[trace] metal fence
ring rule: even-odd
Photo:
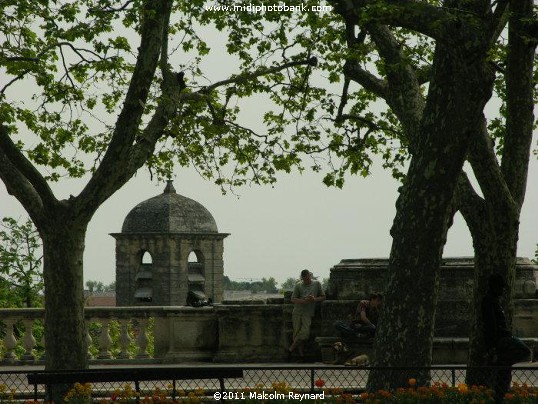
[[[430,368],[383,368],[363,367],[300,365],[294,366],[215,365],[211,366],[195,366],[167,367],[165,374],[160,371],[164,369],[159,367],[113,369],[114,374],[109,368],[100,371],[100,381],[91,383],[91,397],[96,400],[104,398],[111,400],[116,397],[129,397],[136,400],[146,397],[165,397],[174,400],[191,397],[203,397],[211,402],[214,397],[222,398],[223,393],[241,392],[257,390],[262,391],[290,390],[313,393],[334,389],[356,395],[365,390],[369,373],[373,368],[380,371],[401,372],[410,377],[415,373],[430,369],[431,383],[440,383],[455,387],[465,383],[469,368],[462,366],[434,366]],[[46,386],[42,384],[29,384],[28,377],[48,375],[46,371],[0,371],[0,402],[23,400],[46,400]],[[538,388],[538,366],[512,367],[512,383]],[[242,377],[217,377],[218,374],[226,375],[228,369],[242,369]],[[473,368],[485,374],[493,372],[497,368]],[[211,376],[207,379],[199,369],[212,369]],[[80,382],[85,383],[84,372],[80,372]],[[122,375],[120,379],[116,376],[107,379],[108,374]],[[174,377],[174,372],[183,376]],[[77,379],[69,378],[70,382]]]

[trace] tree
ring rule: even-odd
[[[106,286],[103,282],[97,281],[88,280],[85,285],[86,285],[90,293],[98,292],[96,293],[98,293],[110,291],[115,291],[115,281]]]
[[[403,180],[392,230],[393,242],[390,257],[384,315],[378,331],[375,364],[423,366],[430,364],[440,259],[450,221],[463,192],[453,193],[460,186],[462,168],[484,125],[483,108],[490,99],[496,73],[504,67],[497,65],[494,50],[503,48],[497,41],[506,23],[508,1],[341,1],[333,0],[334,13],[300,13],[294,9],[256,14],[204,8],[203,2],[175,5],[181,21],[168,26],[170,2],[163,1],[89,4],[83,26],[77,20],[77,3],[50,10],[43,3],[9,2],[4,9],[4,35],[10,39],[15,31],[20,41],[2,51],[2,62],[13,79],[2,90],[1,118],[5,124],[0,130],[0,178],[29,212],[43,237],[45,252],[45,282],[57,296],[68,292],[68,302],[75,301],[82,288],[82,253],[85,228],[98,206],[129,179],[145,162],[159,176],[168,176],[175,160],[181,164],[193,163],[207,176],[215,176],[217,184],[226,185],[221,167],[234,160],[228,182],[233,185],[245,183],[247,173],[255,183],[273,182],[276,170],[302,169],[301,156],[307,156],[312,168],[320,172],[328,161],[325,184],[342,186],[345,173],[367,175],[374,154],[381,153],[386,167]],[[91,137],[87,125],[77,118],[61,123],[62,109],[39,114],[5,101],[7,90],[28,76],[36,77],[46,101],[66,102],[85,111],[94,108],[100,98],[89,95],[88,78],[109,83],[110,89],[103,97],[105,113],[119,113],[116,124]],[[168,61],[168,39],[185,34],[185,41],[177,46],[185,56],[193,48],[201,57],[207,53],[207,45],[197,35],[192,21],[212,25],[226,35],[226,52],[236,56],[242,73],[214,84],[197,87],[202,70],[196,65],[173,72]],[[47,319],[52,339],[69,350],[83,345],[81,307],[69,305],[70,314],[54,296],[46,303],[58,320]],[[237,124],[238,111],[234,104],[239,98],[267,93],[275,107],[265,112],[266,133],[260,134]],[[79,195],[57,202],[44,178],[20,152],[21,148],[33,162],[52,170],[48,177],[58,180],[60,168],[75,176],[90,171],[90,180]],[[100,35],[120,20],[136,28],[142,39],[134,66],[128,63],[129,40],[117,36],[106,42]],[[536,39],[536,22],[528,12],[511,14],[510,26],[519,25],[519,36],[528,38],[525,55]],[[14,22],[22,19],[8,7],[45,20],[39,39]],[[405,385],[407,376],[371,372],[370,388]],[[13,142],[17,119],[38,136],[37,146]],[[74,356],[60,349],[50,357],[67,359],[62,368],[85,365],[81,348]],[[78,149],[98,157],[90,167],[64,150],[73,141]],[[77,46],[81,37],[93,43],[91,53]],[[334,84],[343,76],[342,93],[334,94]],[[323,56],[317,70],[312,70],[313,55]],[[408,151],[411,158],[406,176],[401,173]],[[63,56],[71,48],[76,62]],[[63,324],[75,334],[59,333]],[[419,376],[419,383],[427,383],[428,373]],[[63,75],[50,74],[52,67],[59,69]],[[413,296],[401,294],[401,290],[413,290]],[[319,3],[304,1],[309,8]],[[325,151],[326,161],[318,156]]]
[[[537,24],[532,1],[512,1],[503,6],[508,22],[508,36],[506,45],[496,60],[499,70],[496,88],[502,99],[501,115],[488,124],[484,122],[470,147],[468,160],[478,181],[482,195],[475,191],[464,174],[460,176],[456,197],[456,205],[466,220],[472,235],[475,254],[474,306],[470,339],[469,366],[485,365],[485,349],[482,339],[480,304],[487,290],[487,278],[492,273],[500,273],[507,279],[509,287],[504,299],[505,306],[510,322],[513,314],[512,289],[515,278],[515,270],[520,214],[524,201],[534,125],[533,110],[537,98],[534,89],[536,82],[536,61],[535,50],[538,42],[536,32],[529,23]],[[482,383],[480,375],[472,373],[466,376],[468,383],[475,384]]]
[[[37,230],[30,219],[21,224],[14,219],[6,216],[2,221],[0,233],[0,278],[2,295],[0,302],[3,307],[36,307],[42,305],[43,280],[42,269],[41,242]]]
[[[477,270],[475,302],[479,302],[487,272],[493,270],[504,273],[512,280],[519,213],[524,197],[533,124],[532,112],[533,94],[532,66],[538,26],[530,1],[427,1],[333,1],[335,14],[321,16],[303,15],[287,25],[306,28],[292,37],[285,37],[290,49],[303,47],[303,55],[311,51],[310,42],[315,39],[315,50],[321,61],[319,68],[334,83],[344,76],[341,95],[336,96],[313,79],[304,93],[292,87],[276,102],[293,112],[288,120],[278,120],[281,131],[293,124],[298,127],[293,150],[297,155],[327,152],[330,170],[323,181],[328,185],[342,186],[345,173],[368,175],[372,154],[380,153],[395,176],[403,180],[392,230],[393,244],[390,255],[384,314],[378,331],[374,364],[384,366],[428,366],[431,362],[435,309],[438,293],[439,265],[448,230],[455,212],[460,209],[468,222],[477,252]],[[407,374],[374,371],[370,373],[369,388],[374,389],[407,385]],[[487,121],[484,114],[485,104],[491,100],[493,89],[506,103],[494,120]],[[484,194],[483,199],[472,189],[462,169],[467,157]],[[428,383],[429,373],[425,372],[418,377],[418,383]],[[508,22],[508,45],[501,36]],[[401,169],[408,156],[410,160],[406,175]],[[380,101],[384,101],[387,109],[375,112]],[[313,169],[321,170],[320,160],[314,160]],[[270,48],[277,39],[270,38],[264,45]],[[471,337],[474,342],[479,331],[475,327]],[[498,152],[503,161],[498,164],[494,151]],[[240,18],[236,24],[243,28]]]
[[[391,64],[387,74],[388,94],[384,99],[401,122],[412,155],[411,163],[398,203],[398,213],[391,232],[394,240],[390,261],[390,273],[384,317],[378,335],[376,363],[382,365],[429,364],[438,279],[438,264],[451,216],[456,208],[460,208],[469,225],[475,244],[477,273],[475,279],[475,327],[471,336],[475,348],[481,346],[479,339],[480,330],[479,305],[484,292],[485,269],[507,274],[509,279],[513,279],[519,212],[523,200],[532,132],[532,59],[535,43],[528,41],[515,53],[510,43],[507,64],[519,72],[510,77],[503,77],[497,82],[507,82],[507,90],[512,85],[519,85],[518,96],[508,103],[524,105],[524,117],[512,114],[504,128],[507,132],[502,138],[504,142],[504,158],[510,171],[506,178],[493,174],[500,172],[490,143],[481,109],[489,99],[491,80],[491,59],[498,35],[503,29],[508,3],[498,4],[494,12],[485,1],[481,6],[452,2],[452,13],[466,11],[476,18],[481,15],[489,24],[489,31],[485,30],[482,38],[475,37],[476,59],[464,49],[456,49],[459,55],[445,49],[447,37],[437,36],[432,70],[428,78],[429,86],[427,98],[421,97],[419,69],[410,69],[397,43],[391,40],[391,32],[376,24],[364,26],[385,60]],[[425,117],[431,122],[450,115],[450,109],[442,105],[452,99],[459,104],[455,109],[465,106],[470,113],[457,115],[447,128],[445,134],[455,129],[464,147],[457,152],[450,140],[444,143],[440,137],[427,136],[441,121],[417,131],[418,137],[408,128],[424,128]],[[486,198],[482,202],[463,175],[459,176],[457,205],[452,205],[451,197],[467,144],[471,144],[469,160]],[[523,11],[511,9],[510,30],[514,34],[514,27],[519,25],[517,37],[522,40],[522,21],[533,17],[529,1]],[[374,373],[368,382],[371,389],[405,384],[405,376],[399,380],[394,375],[382,376]],[[400,293],[419,275],[419,295],[424,291],[430,298],[421,295],[417,301],[407,301]],[[370,13],[366,20],[375,18],[401,25],[405,17],[395,18],[384,15],[383,10],[357,7],[355,11]],[[444,161],[440,155],[421,163],[429,149],[435,151],[439,147],[456,152],[451,156],[457,164]],[[364,71],[352,60],[347,67],[348,77],[365,85]],[[441,11],[409,2],[400,13],[418,14]],[[464,84],[483,90],[471,105],[467,104],[471,95],[456,86]],[[412,337],[406,337],[415,316],[417,305],[422,314],[419,318],[418,333],[414,329]],[[464,58],[477,62],[474,73],[463,68]],[[432,90],[449,97],[445,101],[431,99]],[[427,34],[427,23],[422,21],[418,31]],[[428,105],[433,106],[437,116],[429,115]],[[477,349],[474,362],[483,354],[483,350]],[[425,195],[422,207],[416,196]],[[510,137],[510,130],[518,133],[517,137]],[[432,143],[421,143],[429,137],[433,139]],[[478,78],[480,69],[484,72],[483,79]],[[437,72],[437,80],[445,79],[445,83],[435,83]],[[432,215],[431,208],[442,209]],[[428,378],[427,373],[423,378],[424,383]],[[452,86],[453,92],[444,85]],[[479,231],[477,221],[482,224]],[[441,220],[433,219],[436,214]],[[426,209],[421,214],[418,209]]]
[[[197,17],[201,24],[215,24],[220,29],[224,28],[217,18],[203,20],[203,2],[173,2],[169,0],[139,0],[122,2],[117,0],[35,1],[8,0],[0,2],[0,10],[3,16],[0,26],[0,63],[5,79],[0,90],[0,176],[8,192],[22,204],[35,224],[43,241],[45,297],[45,323],[47,347],[45,363],[46,369],[74,369],[87,367],[87,352],[83,311],[83,258],[85,234],[89,222],[99,206],[128,181],[144,164],[160,178],[170,177],[175,161],[182,165],[194,165],[203,174],[214,178],[221,186],[225,186],[224,174],[229,175],[229,184],[243,184],[252,176],[258,182],[274,182],[274,170],[269,170],[273,144],[237,122],[239,99],[271,88],[275,92],[315,65],[315,59],[259,59],[252,70],[242,70],[229,78],[209,84],[199,64],[210,49],[198,34]],[[66,176],[88,178],[79,194],[58,200],[50,184]],[[228,173],[222,173],[221,166],[231,166]]]
[[[289,277],[286,281],[282,283],[281,288],[283,290],[293,290],[295,286],[295,285],[298,281],[298,279],[291,277]]]
[[[276,280],[272,277],[267,279],[263,277],[261,281],[252,281],[254,280],[238,282],[230,280],[228,276],[224,276],[224,290],[248,290],[254,293],[264,292],[269,293],[275,293],[279,291],[276,287]]]
[[[476,256],[474,328],[471,334],[470,364],[483,364],[478,358],[484,357],[480,335],[479,305],[485,290],[485,279],[490,272],[500,272],[513,282],[519,215],[524,197],[533,124],[533,56],[536,45],[535,27],[527,24],[533,17],[531,2],[491,2],[450,2],[450,9],[409,2],[381,6],[367,2],[346,9],[341,1],[339,10],[348,27],[358,25],[363,29],[357,36],[348,35],[348,47],[358,47],[365,34],[369,35],[384,63],[386,78],[381,82],[364,70],[356,59],[348,58],[344,70],[348,79],[356,81],[385,100],[402,125],[402,139],[409,147],[411,161],[398,202],[398,212],[391,233],[394,239],[389,266],[390,271],[384,315],[378,334],[375,362],[379,365],[429,365],[431,360],[431,344],[438,283],[438,265],[453,212],[460,209],[468,223],[474,242]],[[382,23],[413,29],[436,40],[431,66],[423,68],[412,60],[397,33]],[[501,108],[502,115],[491,122],[488,129],[482,110],[490,97],[493,68],[498,75],[496,85],[500,95],[506,93],[506,108]],[[406,376],[373,373],[368,386],[373,389],[405,385]],[[483,199],[473,190],[465,174],[459,174],[466,153],[484,194]],[[465,45],[446,48],[452,42],[447,36],[456,21],[463,28],[458,34]],[[500,140],[502,163],[497,163],[491,138]],[[509,20],[509,42],[507,46],[497,38]],[[472,40],[466,31],[480,26],[484,30]],[[427,96],[423,97],[420,85],[429,82]],[[413,300],[402,294],[400,290],[413,290]],[[478,94],[468,94],[462,86],[472,86]],[[443,137],[451,132],[460,146]],[[442,154],[451,155],[453,162],[444,160]],[[457,188],[457,199],[452,202],[452,191]],[[429,375],[423,374],[421,382],[427,382]],[[499,49],[508,49],[507,53],[495,53]],[[421,315],[415,321],[417,307]],[[414,25],[408,18],[417,18]],[[455,112],[462,107],[468,111]],[[498,68],[506,64],[506,71]],[[425,156],[431,152],[437,156]]]

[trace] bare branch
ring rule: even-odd
[[[342,119],[343,112],[344,108],[347,103],[348,99],[348,93],[350,81],[349,77],[345,77],[342,92],[342,94],[340,98],[340,102],[335,122],[339,122],[340,119]]]
[[[206,87],[205,87],[198,92],[202,93],[206,93],[217,88],[230,84],[237,84],[248,81],[253,80],[257,78],[281,71],[288,68],[303,65],[317,66],[317,60],[314,56],[309,59],[307,60],[294,61],[285,63],[281,65],[275,66],[268,68],[264,67],[256,70],[257,71],[237,75],[225,80],[220,81]]]
[[[3,57],[1,58],[5,60],[3,61],[12,62],[39,62],[40,60],[39,58],[29,57],[16,56],[12,57]]]
[[[65,57],[63,51],[61,47],[60,48],[60,53],[63,67],[64,67],[65,72],[65,76],[69,81],[70,82],[72,87],[76,87],[75,84],[72,79],[70,74],[69,73],[69,69],[66,63]]]
[[[18,81],[22,79],[26,76],[26,74],[30,73],[31,70],[28,69],[24,71],[4,85],[0,91],[0,94],[4,94],[7,89],[8,88],[13,84]]]
[[[128,0],[128,1],[118,8],[111,7],[101,8],[90,8],[89,11],[92,12],[102,12],[113,13],[123,11],[135,0]]]

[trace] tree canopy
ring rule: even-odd
[[[428,1],[334,0],[332,12],[319,12],[317,1],[302,1],[308,12],[277,10],[253,13],[243,9],[211,9],[205,1],[136,0],[2,1],[0,67],[7,77],[0,87],[0,178],[28,211],[43,237],[47,312],[56,316],[46,318],[48,339],[61,342],[56,346],[47,345],[47,366],[79,367],[86,365],[82,315],[82,257],[86,227],[96,209],[145,164],[159,179],[171,176],[175,165],[192,166],[224,188],[247,183],[274,183],[276,172],[308,168],[324,172],[324,184],[342,187],[345,173],[368,175],[374,155],[381,155],[386,168],[403,181],[394,222],[385,316],[380,325],[377,365],[429,364],[441,253],[454,210],[466,211],[476,242],[481,234],[493,234],[491,247],[504,251],[502,266],[509,269],[517,236],[517,215],[523,202],[533,118],[533,62],[537,23],[532,1]],[[225,78],[206,73],[214,39],[219,38],[234,66]],[[58,201],[49,184],[66,176],[88,178],[80,194]],[[467,157],[485,195],[480,201],[461,171]],[[254,99],[263,130],[250,126],[241,108]],[[473,223],[472,218],[491,218],[500,206],[508,209],[510,223]],[[483,115],[494,89],[499,93],[502,105],[495,116]],[[412,302],[399,292],[416,288]],[[494,260],[483,254],[482,269]],[[524,105],[525,115],[516,115],[516,105]],[[222,6],[235,7],[235,2],[221,1]],[[265,2],[254,0],[252,6],[263,6]],[[77,355],[71,355],[71,346],[77,346]],[[500,164],[494,153],[504,156]]]
[[[44,263],[46,340],[55,342],[47,345],[46,367],[50,369],[87,367],[83,311],[83,257],[86,228],[97,208],[132,177],[144,163],[158,178],[171,176],[174,163],[192,166],[221,185],[239,185],[248,181],[273,182],[276,170],[287,170],[298,159],[291,154],[281,154],[279,134],[260,135],[240,122],[239,100],[258,94],[269,93],[269,98],[299,85],[317,62],[315,58],[284,54],[253,59],[246,50],[253,44],[242,44],[240,31],[226,30],[233,21],[232,15],[222,18],[205,11],[203,2],[79,0],[75,1],[8,1],[0,3],[3,18],[0,24],[0,68],[4,74],[0,90],[0,175],[9,193],[15,196],[28,212],[43,239]],[[228,41],[227,52],[240,55],[236,68],[223,77],[206,78],[203,63],[209,52],[203,26],[223,32]],[[51,183],[69,177],[85,177],[87,183],[78,194],[61,201],[55,196]],[[248,20],[248,14],[239,14]]]
[[[32,221],[28,219],[22,223],[13,218],[5,217],[0,225],[0,306],[5,307],[34,307],[41,306],[43,299],[43,284],[41,242],[37,231]]]

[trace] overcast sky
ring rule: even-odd
[[[247,187],[236,189],[240,197],[230,194],[223,196],[217,186],[202,179],[193,169],[177,169],[174,184],[177,192],[201,203],[213,214],[220,232],[232,234],[225,240],[225,274],[234,280],[257,279],[272,277],[281,282],[291,276],[296,277],[306,267],[322,278],[328,277],[330,269],[342,259],[388,257],[392,241],[389,232],[395,213],[398,183],[377,164],[368,178],[349,177],[343,190],[328,188],[321,181],[321,175],[311,173],[282,175],[274,187]],[[146,171],[142,171],[104,204],[97,212],[89,226],[85,254],[85,280],[96,280],[108,283],[115,279],[115,240],[108,234],[120,232],[124,218],[135,205],[162,192],[164,185],[151,182]],[[520,256],[533,257],[538,241],[538,188],[538,162],[533,155],[530,168],[526,201],[522,212],[518,252]],[[459,213],[449,234],[444,256],[472,256],[473,252],[470,235]],[[204,73],[214,81],[226,78],[235,71],[233,65],[222,62],[224,54],[216,52],[204,66]],[[0,181],[0,217],[9,216],[26,219],[27,215],[16,199],[8,195],[4,186]],[[52,186],[58,198],[67,198],[70,194],[77,195],[85,183],[77,180],[63,180]],[[257,102],[250,102],[244,116],[260,118]],[[222,35],[215,34],[209,43],[215,49],[225,49]]]
[[[220,232],[232,234],[225,240],[225,274],[234,280],[257,279],[272,277],[281,282],[291,276],[297,276],[301,269],[308,268],[322,278],[329,276],[330,268],[344,258],[371,258],[388,256],[392,242],[389,232],[395,213],[398,183],[381,169],[376,169],[369,178],[349,177],[343,190],[326,188],[319,176],[311,173],[282,176],[275,187],[247,187],[238,189],[240,197],[229,194],[223,196],[217,186],[200,178],[195,172],[184,169],[177,171],[178,175],[174,183],[177,192],[200,202],[213,214]],[[146,172],[142,171],[102,206],[91,222],[88,230],[85,257],[85,280],[97,280],[109,283],[115,279],[115,243],[109,233],[120,232],[125,215],[138,203],[162,192],[164,185],[151,182]],[[521,218],[520,237],[518,252],[520,256],[533,257],[538,239],[538,191],[535,185],[538,181],[538,164],[534,158],[531,165],[527,195]],[[473,255],[471,239],[464,222],[459,215],[450,231],[444,257]],[[7,194],[3,182],[0,187],[1,215],[26,218],[26,214],[18,202]],[[71,179],[55,189],[60,197],[66,197],[81,186]]]

